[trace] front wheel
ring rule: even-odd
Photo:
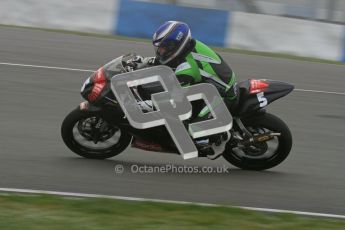
[[[77,108],[67,115],[62,124],[61,131],[62,138],[67,147],[74,152],[82,157],[94,159],[106,159],[117,155],[127,148],[127,147],[131,142],[132,136],[103,119],[101,112],[82,111],[78,108]]]
[[[224,158],[233,165],[242,169],[249,170],[265,170],[276,166],[286,159],[290,152],[292,145],[292,135],[287,125],[280,119],[272,114],[267,113],[261,116],[242,121],[245,127],[254,135],[269,132],[280,133],[281,135],[265,142],[256,143],[246,148],[240,148],[237,146],[231,146],[231,141],[229,142],[223,155]]]

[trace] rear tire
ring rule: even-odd
[[[101,112],[82,111],[78,108],[77,108],[68,114],[62,123],[61,130],[61,135],[63,140],[67,147],[75,153],[85,158],[96,159],[104,159],[116,156],[126,149],[131,142],[132,136],[122,130],[118,128],[116,129],[121,131],[120,136],[117,142],[113,145],[109,147],[102,149],[96,149],[88,147],[82,145],[76,140],[74,135],[73,130],[78,122],[85,119],[92,117],[97,117],[102,118]]]
[[[254,159],[249,157],[239,157],[231,148],[228,144],[224,153],[223,156],[228,162],[237,167],[242,169],[249,170],[265,170],[276,166],[286,159],[290,152],[292,145],[292,136],[290,131],[287,125],[279,118],[269,113],[265,113],[264,115],[258,117],[254,117],[250,119],[242,121],[245,127],[260,127],[276,132],[281,133],[281,136],[277,137],[278,141],[278,146],[275,152],[271,157],[265,158],[258,158]]]

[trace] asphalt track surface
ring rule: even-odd
[[[79,90],[88,73],[86,72],[18,66],[0,65],[0,187],[100,194],[236,205],[339,214],[345,214],[345,95],[311,92],[295,91],[286,97],[270,105],[268,110],[282,118],[290,127],[295,141],[291,154],[286,161],[271,170],[260,172],[244,171],[231,167],[228,173],[206,173],[194,174],[164,173],[140,174],[129,171],[133,165],[148,166],[164,166],[169,163],[175,166],[211,166],[215,168],[229,165],[223,158],[212,161],[205,159],[194,159],[183,161],[182,156],[147,152],[130,148],[118,156],[105,161],[83,159],[73,154],[63,143],[60,136],[60,125],[66,114],[77,106],[81,100]],[[125,41],[13,28],[0,28],[0,62],[28,64],[93,70],[117,56],[132,51],[145,55],[152,55],[152,48],[146,43]],[[309,89],[345,93],[345,66],[305,62],[282,59],[226,53],[221,53],[225,60],[230,63],[240,81],[254,76],[291,82],[299,89]],[[115,174],[114,167],[119,164],[123,165],[125,169],[124,174]]]

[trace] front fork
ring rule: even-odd
[[[98,117],[95,122],[92,122],[92,124],[90,124],[92,131],[93,135],[92,136],[92,141],[96,144],[99,142],[102,134],[107,127],[107,126],[103,119]],[[91,104],[87,101],[84,101],[79,104],[79,109],[82,111],[97,112],[102,110],[101,107],[98,107]]]
[[[102,109],[102,108],[89,103],[88,101],[84,101],[79,104],[79,109],[82,111],[97,112],[101,111]]]

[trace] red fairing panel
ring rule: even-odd
[[[264,80],[257,80],[254,79],[250,80],[250,89],[249,93],[252,94],[253,94],[257,93],[262,92],[269,87],[269,83]]]
[[[94,82],[93,87],[91,91],[88,96],[88,100],[91,102],[95,101],[97,98],[99,96],[106,85],[107,84],[105,74],[104,69],[102,66],[101,68],[97,70],[92,78],[93,84]]]
[[[159,144],[154,143],[147,141],[136,138],[135,138],[132,143],[132,147],[144,150],[149,151],[161,152],[164,151],[161,145]]]

